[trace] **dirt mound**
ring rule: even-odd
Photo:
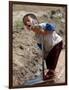
[[[17,33],[14,32],[13,35],[13,39],[14,37],[13,42],[13,83],[14,87],[16,85],[21,85],[22,84],[23,85],[25,81],[26,80],[35,78],[37,75],[36,75],[39,68],[39,72],[41,72],[42,66],[41,68],[42,60],[41,56],[42,58],[41,54],[42,55],[40,52],[41,52],[39,48],[37,46],[36,41],[34,37],[34,33],[32,32],[27,31],[23,30],[21,32]],[[39,66],[40,64],[40,68]]]

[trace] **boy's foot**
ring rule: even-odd
[[[46,74],[45,76],[44,74],[43,80],[47,80],[52,79],[55,77],[55,71],[49,70]]]

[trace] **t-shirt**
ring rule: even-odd
[[[45,30],[52,31],[52,33],[45,35],[44,36],[36,34],[36,38],[38,43],[43,44],[44,44],[45,50],[47,52],[48,52],[58,43],[63,39],[56,33],[56,25],[51,23],[40,23],[42,24],[38,24]]]

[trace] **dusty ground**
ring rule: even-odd
[[[22,5],[24,6],[18,5],[14,5],[13,8],[13,86],[17,86],[24,85],[24,82],[27,80],[33,79],[41,74],[42,70],[42,55],[40,49],[38,48],[36,43],[37,43],[34,37],[35,36],[33,32],[29,32],[25,30],[24,31],[24,27],[22,21],[23,16],[27,13],[31,12],[35,14],[38,18],[40,22],[45,22],[43,21],[51,22],[55,22],[57,25],[56,29],[57,33],[61,35],[63,38],[64,44],[65,46],[65,33],[64,35],[65,31],[65,15],[64,11],[65,9],[61,7],[55,8],[57,7],[50,7],[42,6],[44,7],[40,6],[41,7],[35,6],[28,6]],[[65,49],[63,49],[60,55],[58,64],[56,69],[57,75],[61,76],[60,80],[56,82],[63,83],[65,80],[65,70],[64,72],[65,66]],[[56,13],[52,14],[53,10]]]

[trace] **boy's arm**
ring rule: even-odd
[[[53,32],[42,29],[38,24],[38,26],[36,25],[31,27],[32,31],[33,31],[38,34],[47,35],[49,32],[49,34]]]

